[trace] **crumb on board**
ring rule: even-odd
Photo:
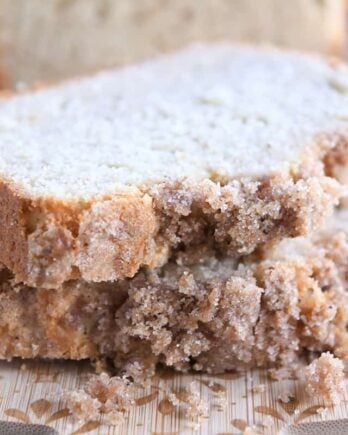
[[[82,390],[77,390],[75,391],[71,391],[63,395],[64,400],[66,400],[68,408],[72,415],[78,419],[83,421],[86,420],[96,420],[99,418],[101,411],[101,405],[100,401],[96,398],[92,398],[89,394]]]
[[[131,385],[127,379],[119,377],[110,377],[104,372],[99,375],[92,375],[82,390],[68,392],[64,394],[64,398],[71,413],[80,420],[97,420],[103,414],[107,423],[113,425],[118,425],[123,423],[126,414],[135,401],[130,397]]]
[[[287,389],[286,390],[282,390],[278,396],[278,399],[283,403],[289,403],[293,398],[293,396],[291,392]]]
[[[228,402],[226,395],[227,394],[222,393],[218,393],[214,395],[214,403],[218,410],[224,410],[227,408]]]
[[[252,392],[256,394],[260,394],[265,392],[266,388],[266,385],[264,384],[259,384],[252,387]]]
[[[322,354],[319,358],[315,360],[306,367],[304,374],[306,382],[306,389],[309,394],[320,396],[323,400],[325,405],[328,406],[336,405],[340,403],[343,397],[345,384],[344,365],[342,361],[328,352]]]
[[[295,371],[296,373],[296,367],[294,366],[287,367],[283,366],[279,367],[274,367],[267,370],[268,375],[271,380],[279,381],[296,378]]]
[[[208,415],[209,408],[208,404],[201,396],[198,387],[197,382],[191,382],[186,390],[184,389],[177,392],[173,392],[169,394],[169,401],[175,406],[177,406],[183,409],[186,417],[191,419],[200,420]]]
[[[320,416],[324,419],[326,418],[328,414],[329,408],[325,407],[322,407],[316,410],[317,414],[322,415]]]
[[[256,426],[248,426],[244,429],[243,434],[244,435],[260,435],[261,432],[260,432]]]
[[[111,377],[105,373],[97,375],[92,375],[82,389],[64,393],[63,396],[72,415],[82,421],[99,420],[101,416],[105,422],[110,425],[120,425],[125,421],[125,417],[131,408],[136,402],[131,396],[133,392],[133,384],[126,378],[117,376]],[[179,391],[168,393],[168,399],[173,405],[184,411],[185,417],[191,420],[195,428],[199,428],[202,419],[208,416],[209,410],[209,403],[201,397],[197,382],[191,382],[188,387]]]
[[[273,418],[269,415],[265,417],[262,422],[263,427],[268,428],[272,427],[274,423]]]

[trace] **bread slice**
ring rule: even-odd
[[[199,252],[200,258],[182,254],[161,269],[149,272],[140,272],[135,278],[118,283],[89,284],[79,280],[66,283],[58,290],[28,288],[22,284],[15,284],[7,270],[3,271],[0,287],[0,358],[23,357],[112,359],[117,367],[137,379],[153,375],[157,362],[185,371],[191,368],[216,373],[236,368],[282,366],[290,368],[306,350],[317,351],[329,350],[343,358],[347,358],[348,287],[348,215],[335,215],[335,226],[344,226],[344,232],[329,228],[314,239],[304,238],[284,241],[262,258],[238,260],[219,258],[212,252]]]
[[[69,82],[56,87],[3,99],[0,104],[0,261],[15,274],[16,280],[35,286],[54,287],[74,277],[97,282],[132,277],[142,266],[155,267],[165,263],[171,250],[213,244],[233,257],[248,254],[261,244],[289,236],[303,235],[319,227],[332,210],[342,192],[337,182],[330,175],[340,175],[347,162],[348,92],[347,65],[331,64],[319,58],[273,50],[267,50],[218,44],[192,47],[176,54],[125,69],[103,73],[91,78]]]
[[[290,2],[275,0],[170,0],[163,1],[155,0],[138,1],[130,0],[49,0],[2,0],[0,4],[0,64],[14,85],[22,81],[31,83],[40,80],[54,80],[93,71],[97,69],[138,61],[161,52],[177,49],[190,42],[223,39],[235,41],[273,43],[283,46],[319,51],[332,54],[343,54],[345,47],[346,36],[345,19],[346,7],[345,0],[294,0]]]

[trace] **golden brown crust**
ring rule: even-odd
[[[116,292],[109,287],[97,285],[93,287],[81,283],[68,284],[59,290],[35,289],[15,284],[10,278],[2,281],[0,296],[0,353],[2,357],[12,357],[33,358],[37,357],[73,359],[96,358],[100,353],[97,340],[103,341],[105,348],[107,343],[106,339],[98,329],[101,324],[110,335],[114,323],[113,314],[124,298],[122,291]]]
[[[27,276],[28,250],[26,228],[26,211],[29,201],[24,199],[19,192],[17,194],[10,186],[3,182],[0,185],[0,233],[1,257],[8,268],[14,272],[20,278]]]

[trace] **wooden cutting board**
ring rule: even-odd
[[[0,420],[40,424],[56,429],[59,434],[85,433],[96,434],[154,435],[207,434],[225,435],[242,433],[246,426],[255,426],[259,433],[266,434],[287,433],[289,424],[348,418],[348,399],[334,409],[328,409],[324,416],[317,412],[323,405],[319,398],[307,396],[298,380],[288,380],[276,381],[269,379],[265,371],[252,371],[244,374],[230,373],[220,376],[196,375],[182,375],[163,370],[148,388],[136,388],[136,404],[127,416],[126,423],[119,427],[106,426],[101,422],[79,422],[69,415],[65,405],[60,398],[61,392],[81,388],[88,376],[93,371],[87,362],[29,362],[14,361],[0,363]],[[209,416],[203,419],[198,429],[194,431],[193,422],[185,418],[181,411],[174,407],[166,406],[164,399],[167,391],[176,391],[189,385],[193,381],[197,381],[201,395],[210,405]],[[291,400],[287,404],[278,399],[287,392],[291,393]],[[224,407],[221,403],[221,397],[226,398]]]

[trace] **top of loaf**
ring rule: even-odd
[[[214,177],[218,173],[228,179],[243,176],[262,176],[289,169],[300,161],[320,133],[332,134],[348,128],[348,67],[343,64],[333,65],[320,58],[282,51],[224,44],[192,46],[178,53],[119,70],[103,72],[93,77],[75,80],[50,88],[2,99],[0,103],[0,177],[16,184],[31,197],[86,198],[123,192],[131,188],[184,177],[197,181]]]

